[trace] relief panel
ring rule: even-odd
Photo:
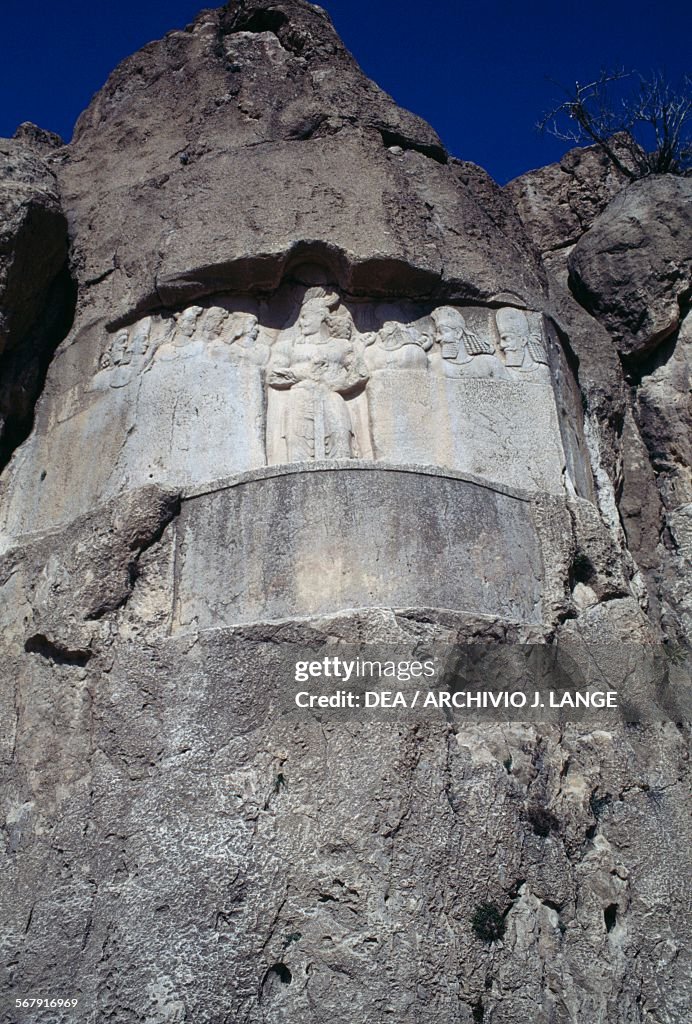
[[[111,334],[87,332],[84,381],[57,395],[6,473],[2,531],[6,538],[62,523],[123,491],[150,484],[192,490],[271,465],[356,460],[439,467],[480,476],[498,483],[554,493],[588,490],[588,467],[580,465],[579,424],[561,422],[548,353],[562,350],[540,311],[442,304],[431,308],[402,299],[382,302],[349,299],[332,286],[292,283],[266,297],[216,296],[179,310],[156,313]],[[99,449],[98,461],[81,457],[85,444]],[[10,483],[21,466],[21,490]]]

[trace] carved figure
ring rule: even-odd
[[[219,306],[207,309],[203,324],[204,335],[208,338],[207,354],[210,358],[226,361],[246,360],[259,366],[265,366],[269,356],[269,346],[260,339],[260,326],[257,316],[251,313],[241,312],[231,313]]]
[[[268,433],[277,429],[285,447],[284,456],[287,461],[299,461],[358,457],[359,451],[347,399],[362,391],[368,379],[368,373],[351,340],[352,323],[348,315],[334,313],[339,303],[339,296],[322,288],[311,288],[306,292],[298,321],[298,335],[279,340],[272,352],[267,372],[267,385],[276,392],[287,392],[277,423],[269,425]],[[276,441],[268,436],[268,449],[276,450]]]
[[[208,347],[212,347],[220,338],[225,342],[225,332],[224,328],[229,316],[228,310],[221,306],[211,306],[205,310],[200,322],[200,331]]]
[[[124,328],[116,332],[106,350],[102,355],[99,362],[99,371],[94,379],[90,390],[103,390],[107,388],[120,388],[125,386],[146,366],[146,357],[149,350],[151,319],[146,317],[130,329]]]
[[[160,345],[156,352],[155,359],[162,361],[170,361],[176,359],[188,359],[198,355],[204,350],[204,341],[198,329],[198,323],[203,310],[201,306],[195,305],[188,307],[176,316],[173,332],[164,343]]]
[[[427,352],[433,347],[434,325],[429,316],[412,323],[407,324],[396,321],[387,321],[379,332],[368,335],[365,339],[365,361],[368,368],[372,370],[396,368],[426,370],[428,366]]]
[[[131,361],[131,353],[129,343],[129,332],[127,328],[116,332],[108,351],[112,366],[128,365]]]
[[[530,315],[521,310],[513,308],[504,308],[497,311],[496,320],[500,342],[500,347],[504,355],[508,373],[511,378],[522,379],[528,374],[533,375],[535,379],[549,381],[550,377],[547,353],[543,337],[541,316],[536,314]]]
[[[437,309],[432,313],[441,360],[439,367],[443,376],[506,379],[508,375],[491,342],[470,328],[460,310],[451,306],[444,306]]]

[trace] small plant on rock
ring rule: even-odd
[[[491,902],[486,902],[477,907],[471,919],[473,929],[480,939],[489,944],[499,940],[503,937],[506,927],[505,919],[497,906]]]
[[[528,811],[528,819],[535,834],[545,839],[550,833],[559,831],[559,822],[555,815],[546,808],[539,805],[532,805]]]

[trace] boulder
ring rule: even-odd
[[[667,175],[644,178],[630,185],[616,197],[580,239],[569,257],[570,286],[581,304],[605,325],[623,358],[632,361],[640,360],[677,329],[681,318],[681,308],[690,295],[692,267],[692,180]]]

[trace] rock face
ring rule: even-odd
[[[683,1024],[688,1008],[684,889],[690,847],[684,800],[688,766],[690,587],[689,351],[682,227],[667,277],[685,184],[663,178],[625,188],[593,151],[578,152],[501,190],[481,169],[448,156],[433,131],[365,79],[320,9],[300,0],[239,0],[125,60],[82,116],[72,144],[59,147],[28,126],[5,148],[13,169],[3,237],[13,238],[2,287],[7,346],[19,371],[32,364],[33,322],[53,324],[40,351],[50,364],[30,433],[0,477],[0,761],[6,866],[2,876],[3,1024],[34,1019],[20,1001],[38,993],[77,1001],[42,1011],[50,1022],[342,1022]],[[340,675],[316,682],[310,666],[338,656],[396,666],[360,688],[427,692],[427,664],[441,704],[371,709],[295,701],[352,691]],[[618,689],[621,712],[580,715],[512,709],[490,716],[451,699],[491,688],[516,695],[546,682],[554,689]],[[77,297],[75,323],[46,318],[51,290],[65,280],[66,222]],[[629,280],[615,281],[611,242],[623,217],[621,260],[639,280],[640,313],[628,309]],[[654,209],[666,193],[669,209],[643,242],[626,210]],[[20,259],[36,261],[35,275],[12,277]],[[676,300],[680,326],[658,330]],[[41,232],[24,237],[32,215]]]
[[[689,310],[692,256],[690,217],[692,191],[688,180],[667,175],[648,178],[624,188],[603,208],[603,168],[594,149],[572,151],[561,163],[591,168],[596,209],[583,219],[581,235],[572,220],[564,258],[555,263],[554,253],[562,251],[556,240],[556,220],[547,198],[553,195],[557,166],[526,175],[507,186],[550,271],[550,290],[565,322],[571,322],[570,341],[580,359],[580,384],[593,415],[586,414],[600,440],[601,458],[614,485],[609,502],[613,513],[617,505],[630,550],[647,582],[647,601],[668,634],[690,643],[688,520],[690,512],[690,422]],[[576,315],[567,288],[591,316]],[[618,351],[627,373],[613,363],[612,353]],[[612,345],[607,358],[599,356],[599,346]],[[586,174],[581,188],[587,192],[589,178]]]
[[[570,150],[559,162],[521,176],[509,183],[505,189],[515,205],[526,231],[540,253],[545,264],[555,273],[584,233],[615,196],[626,186],[628,180],[597,147]]]
[[[607,327],[623,356],[632,360],[640,359],[676,330],[692,291],[692,181],[665,175],[641,180],[620,193],[579,241],[569,256],[569,269],[572,288],[578,299]]]
[[[356,294],[391,295],[404,287],[410,295],[479,300],[503,297],[535,306],[542,291],[535,265],[498,229],[460,180],[437,136],[427,124],[400,108],[359,70],[321,9],[297,0],[260,4],[250,0],[205,13],[185,32],[174,32],[122,63],[80,119],[61,177],[80,277],[88,286],[79,297],[111,320],[223,290],[265,290],[277,287],[289,264],[314,253],[327,260],[339,285]]]
[[[33,405],[41,387],[50,356],[69,328],[74,304],[71,283],[67,269],[67,225],[60,203],[55,175],[42,157],[60,144],[60,140],[29,125],[22,125],[13,140],[0,140],[0,465],[4,465],[13,449],[26,435],[31,425]]]

